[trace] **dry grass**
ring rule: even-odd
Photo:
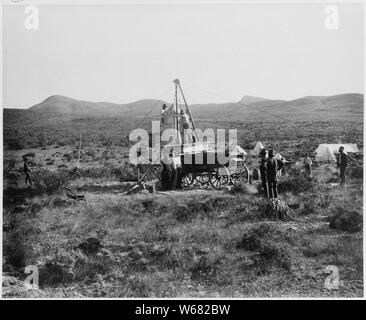
[[[318,216],[309,224],[308,215],[300,215],[301,208],[297,209],[298,216],[295,222],[275,222],[259,218],[264,207],[262,198],[258,195],[235,195],[217,191],[211,192],[194,190],[187,192],[177,192],[171,195],[137,195],[126,197],[105,193],[86,192],[86,202],[63,201],[63,195],[45,196],[32,200],[33,206],[38,205],[32,215],[29,204],[18,210],[16,222],[12,222],[14,214],[9,211],[5,216],[5,223],[10,226],[5,233],[4,251],[6,260],[4,270],[8,272],[19,272],[24,265],[38,262],[41,269],[41,287],[48,290],[62,286],[74,287],[77,292],[87,296],[133,297],[212,296],[282,296],[290,294],[304,296],[326,296],[333,293],[324,290],[323,284],[325,277],[321,270],[328,264],[337,264],[347,280],[338,295],[349,296],[362,295],[362,289],[353,290],[347,283],[361,278],[362,272],[362,245],[359,234],[345,238],[341,232],[329,229],[328,222],[320,218],[320,211],[315,211],[311,216]],[[90,237],[96,237],[105,248],[96,255],[86,255],[75,249],[75,245]],[[297,196],[298,201],[310,201],[309,197]],[[27,225],[23,223],[25,217],[31,217]],[[298,282],[297,289],[292,286]]]
[[[24,279],[24,265],[37,264],[40,268],[41,287],[51,297],[62,287],[63,292],[75,292],[92,297],[197,297],[332,296],[362,296],[363,286],[354,284],[362,280],[362,235],[360,231],[353,234],[329,228],[329,217],[338,205],[362,213],[362,174],[360,169],[349,171],[349,181],[345,190],[329,187],[328,181],[339,182],[334,168],[315,167],[317,180],[307,180],[296,170],[280,180],[278,187],[280,196],[295,213],[295,221],[272,221],[263,216],[266,200],[247,185],[242,185],[229,192],[193,190],[162,195],[139,194],[128,196],[120,195],[129,185],[120,183],[136,179],[136,169],[126,164],[126,147],[115,147],[120,136],[112,136],[115,128],[108,129],[106,138],[93,135],[85,143],[78,177],[73,170],[76,162],[78,133],[67,129],[45,156],[38,142],[31,140],[25,143],[37,148],[6,152],[6,186],[4,193],[4,251],[3,268],[5,272]],[[310,123],[300,122],[295,133],[292,127],[255,122],[240,126],[239,139],[242,145],[259,140],[277,150],[284,150],[283,155],[290,159],[296,159],[307,150],[312,150],[321,142],[339,138],[350,132],[349,140],[362,145],[362,125],[347,123],[341,126],[334,125],[338,132],[329,132],[329,122]],[[27,152],[35,153],[33,167],[36,188],[25,188],[21,171],[21,155]],[[338,266],[343,283],[339,290],[332,292],[324,288],[325,267],[331,264]],[[93,256],[83,253],[74,247],[91,236],[98,239],[105,247]],[[66,198],[62,188],[65,184],[86,195],[86,201],[79,202]],[[266,141],[269,130],[278,137],[278,141]],[[251,168],[257,165],[256,159],[248,159]],[[316,127],[316,135],[309,130],[309,126]],[[83,129],[87,130],[91,123],[85,122]],[[223,123],[223,128],[235,125]],[[15,142],[14,149],[22,147]]]

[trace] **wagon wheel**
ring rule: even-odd
[[[182,177],[182,181],[181,183],[182,187],[187,187],[191,185],[194,181],[194,173],[187,173]]]
[[[230,175],[229,171],[225,166],[221,166],[221,167],[214,168],[213,170],[209,172],[210,182],[211,186],[216,189],[219,190],[223,188],[225,186],[229,184],[230,180]]]
[[[230,178],[231,182],[233,185],[237,185],[241,183],[248,183],[249,179],[249,172],[248,168],[244,165],[239,166],[241,167],[237,167],[235,171],[231,174]]]
[[[195,178],[196,182],[202,186],[203,186],[209,183],[210,181],[210,177],[208,173],[204,173],[197,175]]]

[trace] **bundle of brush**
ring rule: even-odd
[[[279,219],[283,221],[293,220],[294,218],[294,213],[292,209],[288,206],[286,202],[280,199],[270,199],[267,203],[265,207],[265,216],[268,218],[275,220]]]

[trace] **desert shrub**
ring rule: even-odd
[[[197,218],[198,217],[208,217],[212,218],[216,215],[218,211],[228,207],[229,203],[230,205],[233,198],[216,196],[208,197],[203,199],[200,197],[194,197],[188,201],[184,204],[179,204],[173,208],[173,215],[177,221],[182,222],[187,222]]]
[[[152,290],[149,284],[148,278],[145,275],[145,277],[137,275],[135,275],[128,278],[127,281],[124,292],[124,296],[129,297],[138,297],[140,298],[149,297]]]
[[[214,197],[209,197],[203,200],[198,197],[197,198],[193,198],[188,204],[189,206],[193,208],[193,210],[197,212],[202,211],[205,213],[209,213],[226,208],[228,205],[232,204],[232,198],[225,197],[219,196],[212,196]]]
[[[96,153],[94,149],[90,148],[89,147],[86,151],[86,154],[89,156],[94,157]]]
[[[184,223],[185,222],[191,221],[193,218],[191,210],[185,205],[180,205],[176,206],[173,212],[173,214],[177,221],[180,222]]]
[[[44,169],[39,169],[32,174],[32,179],[38,194],[46,193],[51,194],[58,190],[67,183],[70,177],[69,172],[65,170],[56,171],[52,171]]]
[[[78,170],[78,175],[81,177],[86,177],[97,178],[106,177],[110,176],[110,171],[108,167],[87,167]]]
[[[86,258],[79,258],[75,264],[73,271],[73,275],[74,280],[79,281],[88,280],[95,281],[98,275],[101,274],[106,274],[110,269],[108,266],[101,261],[90,261],[90,259]]]
[[[262,212],[261,216],[275,220],[279,219],[283,221],[292,220],[294,219],[294,214],[293,210],[289,207],[285,201],[280,199],[269,199],[265,206],[265,210]]]
[[[259,254],[254,260],[255,265],[259,268],[261,272],[265,272],[273,265],[284,269],[288,271],[291,269],[291,257],[287,248],[279,246],[276,244],[269,241],[263,241],[260,248]]]
[[[230,191],[230,193],[236,194],[251,195],[257,193],[257,189],[254,186],[247,183],[242,182],[234,186]]]
[[[32,159],[28,160],[29,165],[32,167],[39,167],[37,168],[43,167],[43,164],[34,160],[35,159]]]
[[[69,162],[73,159],[73,155],[69,153],[65,153],[63,156],[67,162]]]
[[[29,216],[27,207],[23,206],[18,206],[15,210],[4,218],[9,226],[8,232],[4,232],[3,239],[3,255],[8,263],[15,269],[22,269],[27,265],[33,264],[33,254],[35,249],[32,243],[37,240],[40,230],[36,227],[36,223],[33,217]]]
[[[229,214],[225,217],[227,223],[226,226],[227,227],[235,223],[238,223],[246,221],[257,221],[261,214],[264,210],[264,206],[263,202],[252,201],[252,198],[247,198],[243,197],[243,203],[231,209],[230,210]]]
[[[336,207],[334,213],[330,217],[330,222],[329,227],[335,229],[339,229],[345,231],[354,232],[358,232],[362,230],[363,218],[362,214],[357,210],[351,208],[349,209],[341,206]]]
[[[127,169],[127,171],[123,168],[116,167],[112,164],[105,164],[107,165],[95,167],[89,166],[79,169],[78,172],[79,177],[101,178],[118,176],[120,177],[120,181],[132,180],[136,181],[137,179],[137,171],[135,175],[135,172],[133,170]]]
[[[299,214],[305,216],[305,215],[309,215],[316,214],[317,213],[320,206],[320,202],[316,202],[316,196],[314,195],[306,195],[302,200],[302,204],[300,207],[300,209]],[[323,200],[325,201],[323,205],[325,206],[327,204],[326,201],[328,200]]]
[[[278,190],[280,193],[285,192],[293,192],[294,194],[298,194],[302,192],[310,191],[314,190],[315,184],[316,181],[312,178],[308,178],[303,175],[289,175],[280,180],[278,184]]]
[[[353,167],[347,168],[346,172],[348,177],[355,179],[362,179],[363,177],[363,167],[361,166],[357,167]]]
[[[309,201],[304,202],[303,210],[301,210],[301,214],[304,215],[311,215],[315,213],[316,213],[317,209],[316,203],[312,200],[307,200]]]
[[[143,234],[143,240],[147,242],[161,241],[165,241],[168,240],[168,235],[167,230],[165,225],[161,223],[154,223],[156,224],[149,225]]]
[[[64,199],[60,197],[55,197],[51,202],[51,206],[55,208],[60,207],[65,207],[69,205],[70,204],[69,201]]]
[[[137,173],[137,167],[130,164],[126,164],[121,168],[120,177],[120,181],[136,181],[137,179],[138,174]]]
[[[237,248],[246,250],[251,251],[255,251],[257,254],[252,257],[255,266],[261,274],[269,270],[273,266],[285,269],[286,270],[290,270],[292,265],[290,252],[286,246],[275,243],[272,239],[269,239],[270,235],[274,231],[270,225],[263,224],[243,234],[241,238],[237,243]]]
[[[55,286],[61,283],[65,284],[66,283],[71,282],[73,277],[72,273],[72,269],[70,265],[66,265],[61,263],[54,260],[50,260],[52,261],[48,261],[39,268],[39,282],[41,287],[48,286]]]
[[[11,138],[7,140],[7,143],[8,149],[13,150],[20,150],[24,148],[24,146],[23,144],[19,139],[15,138]]]
[[[332,238],[330,238],[325,236],[319,237],[320,236],[313,238],[304,238],[302,243],[303,249],[302,251],[305,257],[316,257],[324,255],[335,255],[337,252],[338,243]]]
[[[339,181],[339,177],[338,173],[335,173],[333,176],[328,179],[327,179],[326,183],[338,183]]]
[[[329,207],[333,202],[333,196],[331,194],[327,193],[323,195],[320,195],[319,197],[319,201],[317,205],[322,208],[325,209]],[[310,202],[310,199],[309,200]]]
[[[15,169],[16,161],[15,159],[8,159],[10,160],[5,160],[3,166],[3,173],[4,177],[9,178],[10,178],[11,171]]]
[[[109,250],[103,248],[97,253],[88,255],[82,254],[77,257],[72,269],[73,273],[73,278],[78,281],[87,280],[95,281],[98,277],[106,274],[110,272],[115,265],[116,261],[113,255]]]
[[[119,168],[112,168],[110,172],[112,175],[120,175],[122,174],[122,170]]]
[[[251,251],[257,250],[261,245],[261,240],[257,232],[257,228],[250,233],[244,233],[241,239],[238,241],[237,246],[238,249],[243,249]]]
[[[9,264],[16,268],[24,268],[28,263],[28,259],[30,255],[31,251],[31,247],[24,237],[24,235],[19,231],[11,231],[11,234],[4,236],[4,256]]]
[[[191,275],[191,279],[197,281],[209,281],[214,280],[218,272],[219,267],[221,260],[221,258],[213,254],[205,254],[197,257],[193,260],[193,265],[189,269]]]
[[[143,199],[141,202],[145,210],[145,211],[149,212],[153,212],[158,209],[159,205],[158,204],[155,200],[154,198],[146,198],[148,199]]]

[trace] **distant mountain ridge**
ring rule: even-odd
[[[257,97],[251,96],[249,95],[245,95],[239,102],[243,104],[249,104],[263,101],[270,100],[268,99]]]
[[[234,120],[251,119],[298,119],[318,119],[337,118],[342,119],[355,118],[363,116],[363,95],[355,93],[347,93],[330,96],[309,96],[297,99],[287,101],[283,100],[274,100],[246,95],[239,102],[196,104],[190,105],[191,110],[194,118],[209,119]],[[120,104],[108,102],[92,102],[74,99],[69,97],[58,95],[54,95],[49,97],[42,102],[27,109],[36,112],[49,113],[82,117],[114,116],[130,118],[142,117],[147,115],[152,118],[159,117],[161,106],[165,101],[153,99],[144,99],[126,104]]]

